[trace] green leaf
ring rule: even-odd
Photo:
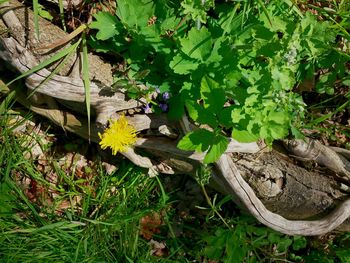
[[[214,137],[211,145],[203,161],[206,164],[215,162],[225,151],[227,148],[228,144],[228,140],[225,136],[218,134],[220,135],[218,135]]]
[[[259,138],[259,136],[252,134],[247,131],[243,130],[233,129],[232,134],[231,133],[232,138],[238,141],[239,142],[244,143],[248,143],[257,141]]]
[[[211,126],[213,128],[217,127],[217,121],[213,113],[206,111],[203,107],[199,105],[195,102],[188,100],[185,103],[187,109],[190,117],[195,121],[201,124],[207,124]]]
[[[337,256],[340,260],[340,262],[349,263],[350,261],[350,253],[349,249],[345,248],[341,249],[340,249],[336,251],[336,254]]]
[[[203,102],[204,108],[205,108],[211,112],[217,114],[221,112],[226,99],[224,91],[220,86],[219,88],[219,84],[212,79],[206,75],[202,78],[201,83],[200,91],[202,100],[203,98]]]
[[[53,18],[53,16],[46,10],[45,10],[44,6],[43,6],[39,4],[39,8],[38,12],[39,16],[40,16],[46,19],[51,21]]]
[[[289,246],[294,242],[291,239],[287,238],[283,239],[279,239],[281,240],[277,243],[277,250],[282,253],[282,252],[284,253],[288,250]]]
[[[303,133],[297,128],[295,126],[291,126],[291,132],[294,138],[299,139],[304,139],[305,137]]]
[[[233,33],[237,30],[238,30],[242,23],[242,19],[243,13],[241,13],[237,14],[237,11],[241,4],[237,3],[234,7],[230,6],[228,10],[226,9],[222,12],[220,14],[220,18],[218,22],[221,27],[224,31],[226,33]]]
[[[272,141],[277,139],[281,139],[285,138],[288,134],[288,126],[284,126],[280,124],[270,123],[267,125],[262,127],[260,132],[260,136],[263,138],[267,139],[272,142]]]
[[[225,107],[218,115],[218,117],[220,124],[227,128],[229,128],[233,126],[231,115],[232,115],[232,111],[234,108],[234,106],[228,106],[230,107]]]
[[[192,59],[181,53],[179,53],[173,58],[169,65],[172,70],[176,73],[182,75],[188,74],[193,71],[197,69],[199,65],[197,61]]]
[[[96,14],[95,13],[94,17],[97,21],[93,21],[90,25],[90,28],[99,30],[98,31],[96,37],[99,40],[106,40],[115,36],[119,34],[118,24],[120,23],[117,18],[117,17],[107,12],[100,12]]]
[[[348,79],[344,79],[342,82],[343,85],[350,87],[350,78],[346,78]]]
[[[197,59],[201,61],[205,61],[209,56],[211,54],[212,46],[212,41],[211,34],[208,30],[207,28],[203,27],[199,30],[193,27],[189,32],[187,38],[182,38],[180,41],[182,48],[181,50],[187,55],[193,59]]]
[[[279,112],[271,111],[268,116],[269,121],[273,121],[277,123],[277,124],[284,125],[289,122],[289,120],[290,118],[288,113],[286,112]]]
[[[307,245],[307,241],[305,237],[301,236],[294,236],[293,239],[293,244],[292,246],[293,250],[297,251],[306,247]]]
[[[183,115],[184,115],[185,111],[184,109],[185,105],[185,104],[181,96],[180,95],[176,95],[172,97],[171,97],[168,102],[169,108],[168,116],[170,120],[180,120]]]
[[[192,19],[204,23],[206,23],[207,19],[207,14],[206,12],[211,8],[215,6],[215,1],[213,0],[205,0],[207,1],[199,0],[183,0],[185,1],[181,1],[181,5],[184,9],[184,13],[187,14],[191,15]]]
[[[147,27],[147,23],[150,18],[154,15],[155,11],[155,6],[154,1],[144,0],[117,0],[117,14],[121,21],[125,25],[130,29],[132,28]]]
[[[199,129],[185,135],[179,142],[177,146],[179,149],[184,150],[194,150],[198,152],[202,152],[208,149],[212,141],[213,141],[214,135],[213,133],[205,129]]]

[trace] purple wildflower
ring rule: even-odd
[[[151,104],[147,104],[144,108],[143,106],[143,109],[146,114],[152,113]]]
[[[159,107],[161,108],[163,112],[166,112],[168,109],[169,108],[167,104],[163,103],[159,103]]]
[[[158,86],[157,85],[155,89],[157,93],[160,93],[160,90]]]
[[[170,98],[170,96],[169,92],[164,92],[162,96],[163,96],[163,100],[166,101]]]

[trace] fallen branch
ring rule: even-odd
[[[42,69],[26,78],[26,85],[30,92],[36,90],[38,96],[33,100],[29,100],[23,91],[16,90],[17,100],[33,111],[46,117],[64,129],[75,133],[87,139],[98,142],[98,132],[101,132],[108,119],[112,119],[125,110],[137,108],[141,106],[144,102],[133,100],[127,101],[123,91],[111,92],[110,83],[92,80],[91,85],[91,106],[96,115],[96,119],[91,129],[91,137],[89,138],[86,118],[76,113],[84,113],[85,92],[83,82],[78,76],[68,76],[54,75],[47,81],[47,77],[52,73],[47,69]],[[346,200],[338,205],[330,214],[321,219],[311,221],[303,220],[289,220],[275,213],[270,212],[263,204],[243,178],[228,153],[233,151],[240,152],[256,153],[261,149],[256,143],[248,144],[241,144],[231,140],[227,151],[215,164],[221,176],[215,176],[232,195],[236,196],[259,221],[278,231],[288,234],[311,235],[318,235],[326,233],[336,228],[350,216],[350,201]],[[169,133],[169,137],[147,137],[141,138],[136,142],[135,149],[130,149],[123,155],[138,165],[150,169],[152,173],[159,172],[167,173],[184,172],[189,173],[194,172],[196,168],[203,160],[205,154],[181,151],[177,148],[174,134]],[[41,60],[34,54],[31,46],[25,46],[25,28],[17,23],[22,19],[9,19],[16,16],[11,9],[7,8],[3,19],[10,30],[10,36],[1,36],[0,41],[0,58],[18,72],[23,73],[38,65]],[[135,114],[128,117],[129,122],[139,131],[145,131],[151,129],[157,129],[159,134],[163,134],[159,127],[164,126],[176,131],[178,125],[168,121],[165,115],[155,115]],[[348,176],[348,167],[345,161],[340,157],[335,158],[340,166],[332,164],[333,154],[320,147],[312,148],[297,141],[302,147],[294,147],[294,154],[306,157],[305,150],[313,149],[317,151],[313,155],[316,159],[343,176]],[[159,157],[157,161],[143,156],[137,151],[141,149],[146,150]],[[191,125],[185,117],[180,126],[187,132],[191,129]],[[61,104],[73,110],[62,109]],[[31,45],[36,42],[32,38]],[[40,85],[45,79],[45,84]]]

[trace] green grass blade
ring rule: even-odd
[[[88,131],[89,141],[90,139],[91,130],[90,123],[90,88],[89,69],[88,55],[86,38],[85,31],[82,35],[82,65],[83,77],[85,92],[85,96],[86,106],[88,121]]]
[[[265,5],[262,0],[258,0],[259,5],[262,7],[263,11],[263,12],[266,16],[271,26],[272,26],[272,21],[268,12],[265,6]]]
[[[9,107],[13,102],[15,98],[15,91],[11,91],[1,103],[0,106],[0,116],[5,115],[7,110]]]
[[[16,81],[32,74],[44,68],[54,62],[58,60],[77,49],[78,45],[79,45],[81,41],[80,38],[77,42],[61,51],[55,54],[55,55],[29,70],[25,72],[13,80],[6,84],[9,86]]]
[[[38,0],[33,0],[33,5],[34,19],[34,23],[35,33],[38,40],[39,38],[39,24],[38,19],[39,21],[39,5]]]
[[[311,128],[314,125],[316,125],[330,118],[339,112],[343,110],[350,104],[350,100],[348,100],[335,110],[314,120],[311,123]]]
[[[58,2],[59,6],[59,10],[61,22],[63,27],[63,30],[66,31],[66,26],[64,18],[64,13],[63,0],[59,0]]]

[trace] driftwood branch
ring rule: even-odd
[[[254,192],[251,188],[241,176],[239,171],[228,154],[223,154],[216,163],[219,170],[224,178],[226,183],[230,186],[229,189],[232,189],[232,194],[236,195],[249,211],[254,216],[262,223],[280,232],[291,235],[303,235],[308,236],[321,235],[329,232],[333,230],[343,223],[350,215],[350,198],[343,202],[338,206],[329,214],[322,219],[309,221],[303,220],[288,220],[277,214],[273,213],[266,209],[263,203],[256,196]]]
[[[40,70],[25,78],[25,83],[30,93],[35,90],[37,94],[29,100],[26,93],[22,90],[16,90],[16,96],[17,100],[33,111],[46,117],[64,129],[96,142],[99,140],[98,134],[106,123],[108,119],[112,119],[122,112],[139,107],[143,104],[142,100],[127,100],[122,90],[111,92],[111,67],[106,66],[97,56],[91,56],[91,65],[101,65],[91,71],[91,107],[96,116],[91,129],[91,133],[89,138],[86,117],[82,115],[85,108],[85,92],[83,82],[80,77],[75,74],[65,75],[70,73],[70,68],[46,80],[51,73],[50,68]],[[259,221],[278,231],[288,234],[311,235],[318,235],[326,233],[336,228],[350,216],[350,202],[345,194],[345,201],[334,203],[333,211],[321,219],[313,220],[289,220],[268,210],[242,176],[242,168],[238,169],[240,161],[233,162],[229,152],[257,153],[261,150],[257,143],[241,144],[232,140],[226,152],[216,163],[217,172],[214,178],[244,205]],[[165,115],[156,115],[134,114],[128,117],[129,122],[139,131],[156,130],[155,134],[141,138],[136,142],[134,149],[130,149],[123,155],[138,165],[149,169],[153,172],[171,173],[180,172],[193,173],[204,157],[204,153],[196,153],[179,150],[176,146],[176,132],[179,128],[187,132],[191,130],[193,126],[185,116],[180,125],[169,121]],[[2,18],[10,32],[0,37],[0,59],[17,72],[23,73],[33,68],[46,58],[35,53],[35,45],[40,45],[52,44],[54,40],[45,43],[46,39],[35,40],[32,23],[24,26],[23,6],[11,0],[11,5],[2,5]],[[349,167],[346,152],[328,148],[326,149],[311,141],[305,142],[295,141],[286,143],[287,148],[294,154],[305,159],[312,158],[321,164],[326,166],[342,177],[344,184],[349,180]],[[267,188],[277,201],[284,184],[283,174],[279,175],[270,175],[274,182],[273,187]],[[58,38],[63,38],[65,34],[46,22],[42,22],[44,28],[55,28],[42,33],[48,35],[56,29]],[[145,150],[153,154],[158,158],[152,159],[142,156],[140,151]],[[331,179],[325,179],[327,187],[333,188]],[[318,210],[310,208],[312,212],[310,216],[318,215]],[[168,133],[159,127],[166,127],[175,132]],[[325,204],[325,209],[332,209],[331,204]],[[249,170],[253,171],[252,164],[248,162]],[[264,174],[264,170],[260,168],[256,171]],[[261,184],[267,185],[271,183],[266,181]],[[330,194],[326,191],[322,196],[326,196]],[[323,192],[324,188],[316,191]],[[14,13],[12,6],[16,6]],[[336,197],[344,197],[343,194]]]

